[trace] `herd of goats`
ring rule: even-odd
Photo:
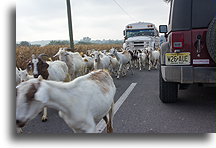
[[[55,61],[49,60],[50,61],[44,60],[45,54],[33,55],[31,60],[27,65],[26,69],[22,70],[16,67],[16,119],[17,133],[21,133],[22,129],[28,121],[34,118],[43,110],[42,122],[47,120],[47,107],[53,108],[59,111],[59,115],[74,132],[95,133],[96,131],[96,123],[103,119],[107,125],[107,132],[110,133],[113,131],[113,114],[114,98],[116,91],[115,85],[111,76],[116,76],[118,80],[121,76],[125,76],[130,69],[133,75],[133,68],[139,68],[140,72],[144,67],[151,71],[152,67],[157,68],[159,61],[160,52],[148,46],[147,48],[138,50],[127,50],[117,51],[117,49],[113,48],[108,51],[100,51],[92,50],[83,55],[77,52],[73,52],[69,51],[65,48],[60,48],[58,52],[54,56],[60,59]]]

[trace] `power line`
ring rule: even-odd
[[[120,4],[115,0],[113,0],[115,4],[117,4],[120,9],[129,17],[133,20],[135,21],[137,20],[128,13],[127,12],[126,10],[122,8]]]

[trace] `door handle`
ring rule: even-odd
[[[195,44],[196,51],[198,54],[201,53],[201,35],[197,35],[197,42],[196,40]]]

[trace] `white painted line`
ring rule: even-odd
[[[104,120],[102,118],[100,121],[96,126],[96,133],[102,133],[106,126],[106,124]]]
[[[127,98],[132,91],[136,85],[138,83],[132,83],[122,95],[114,105],[114,116],[116,113]],[[106,124],[104,120],[102,118],[101,120],[96,126],[96,132],[98,133],[102,133],[106,126]]]

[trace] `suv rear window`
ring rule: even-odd
[[[192,9],[193,10],[192,15],[192,28],[207,28],[209,24],[213,18],[216,14],[216,0],[193,0]]]
[[[174,31],[187,30],[191,29],[191,8],[192,0],[172,0],[171,3],[171,8],[169,22],[169,31]],[[206,0],[202,0],[204,1]]]
[[[207,28],[214,16],[216,16],[216,0],[172,0],[171,3],[170,13],[169,24],[169,31],[174,31],[189,30],[193,28]]]

